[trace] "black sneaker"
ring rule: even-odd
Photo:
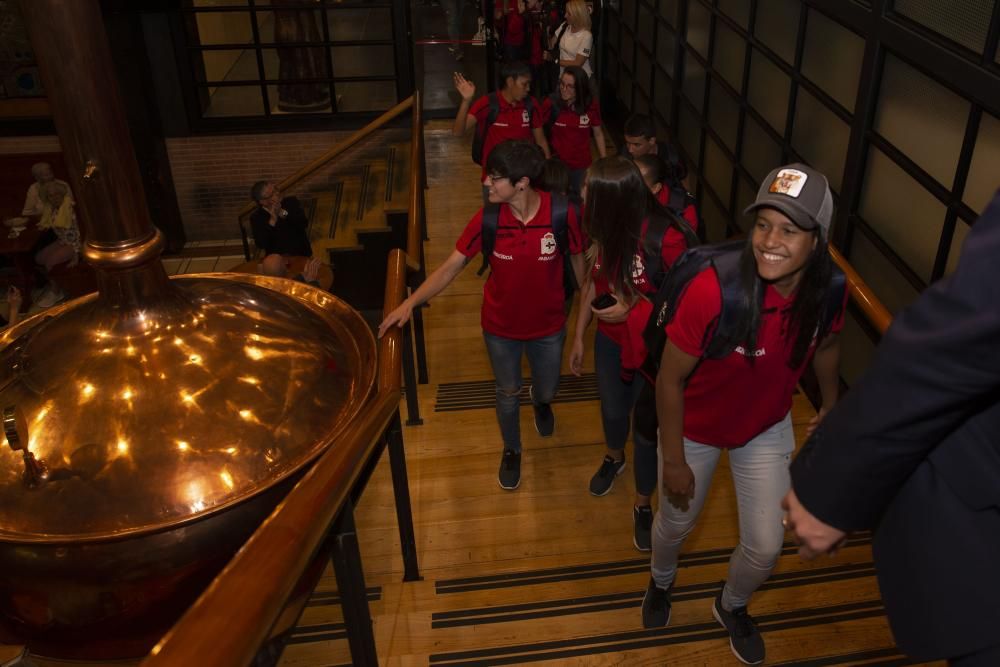
[[[656,628],[666,626],[669,622],[671,612],[670,589],[663,589],[656,586],[655,580],[651,577],[642,602],[642,619],[644,628]]]
[[[752,617],[748,614],[746,606],[736,608],[728,612],[724,610],[721,604],[722,594],[721,591],[713,603],[713,614],[716,619],[729,633],[731,651],[743,664],[754,665],[764,663],[765,649],[763,640]]]
[[[533,388],[529,388],[529,396],[531,399],[534,412],[534,421],[536,430],[540,436],[547,437],[552,435],[554,431],[554,415],[550,404],[535,404],[533,397]]]
[[[647,505],[645,506],[635,506],[633,511],[634,527],[634,533],[633,537],[634,545],[639,551],[647,552],[651,551],[651,533],[653,517],[653,512],[651,507]]]
[[[624,471],[626,464],[624,453],[622,451],[622,459],[617,461],[608,455],[605,456],[599,468],[590,481],[589,489],[591,494],[597,496],[604,496],[610,491],[613,485],[615,477]]]
[[[498,479],[500,487],[506,490],[514,490],[518,488],[520,481],[520,473],[521,453],[510,449],[504,449],[499,471]]]

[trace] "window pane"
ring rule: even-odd
[[[704,175],[707,182],[723,202],[727,202],[727,208],[732,188],[732,165],[721,148],[712,138],[707,137],[705,147],[705,154]]]
[[[195,15],[194,28],[196,33],[192,41],[196,44],[209,45],[231,44],[236,45],[251,44],[253,39],[249,12],[200,12]]]
[[[622,20],[622,24],[633,33],[635,29],[635,17],[636,7],[635,7],[637,0],[620,0],[620,13]]]
[[[683,146],[695,168],[700,163],[699,146],[701,135],[701,127],[697,118],[687,107],[682,105],[680,108],[679,118],[678,139],[681,145]],[[693,189],[695,184],[691,183]]]
[[[739,114],[739,107],[737,101],[727,93],[720,84],[713,80],[711,86],[709,105],[709,124],[720,136],[729,149],[735,153]]]
[[[742,92],[742,83],[745,55],[746,42],[736,33],[719,21],[716,26],[715,45],[715,53],[713,66],[737,92]]]
[[[260,86],[219,86],[205,91],[203,114],[206,117],[244,116],[259,116],[264,113],[263,100]]]
[[[633,107],[634,113],[645,114],[649,115],[650,111],[649,99],[637,85],[634,89],[634,102]]]
[[[393,46],[344,46],[330,48],[334,74],[335,77],[344,77],[357,76],[361,77],[374,76],[390,76],[395,74],[395,55]]]
[[[932,270],[942,230],[945,213],[945,206],[915,181],[888,157],[876,148],[872,147],[869,153],[867,172],[862,192],[860,211],[862,216],[888,245],[926,282],[930,282]]]
[[[675,63],[674,58],[676,41],[673,33],[661,24],[658,26],[657,53],[657,60],[659,64],[669,75],[673,76]]]
[[[664,17],[670,25],[676,27],[677,23],[678,5],[678,0],[660,0],[659,5],[659,9],[660,15]]]
[[[703,222],[705,226],[706,240],[710,243],[715,243],[723,241],[727,238],[727,218],[724,212],[718,206],[707,192],[703,196],[699,211]]]
[[[672,108],[672,87],[670,79],[661,73],[656,74],[655,89],[655,104],[657,111],[667,119],[671,118]]]
[[[895,11],[964,46],[979,53],[983,51],[991,18],[996,0],[968,0],[961,2],[942,2],[938,0],[895,0],[892,7]]]
[[[752,215],[744,215],[743,211],[756,200],[757,188],[746,179],[742,177],[738,180],[737,203],[737,208],[734,212],[734,216],[739,226],[744,232],[748,232],[753,219]]]
[[[891,313],[895,314],[918,298],[918,292],[887,257],[872,243],[864,232],[857,230],[853,236],[849,260],[851,264],[874,292],[876,296]]]
[[[722,11],[737,22],[746,30],[749,24],[750,5],[749,0],[719,0],[719,6]]]
[[[351,8],[332,8],[327,10],[327,16],[330,39],[334,41],[361,40],[393,40],[391,10],[385,7],[377,8],[365,8],[353,7]]]
[[[621,33],[621,43],[620,56],[622,65],[630,71],[633,71],[634,63],[634,40],[629,32],[623,29]]]
[[[706,74],[704,69],[695,60],[689,53],[685,53],[685,71],[683,87],[683,91],[685,96],[698,110],[702,110],[704,101],[705,80]]]
[[[1000,183],[1000,119],[984,112],[982,118],[965,189],[963,199],[977,213],[982,212],[995,194]]]
[[[800,15],[801,3],[797,0],[767,0],[758,3],[754,31],[755,36],[789,64],[794,64],[795,53]]]
[[[300,79],[329,78],[323,47],[297,47],[278,49],[262,49],[265,75],[268,80],[293,81]]]
[[[802,73],[848,110],[853,113],[864,54],[864,40],[860,37],[814,9],[808,16],[806,40],[802,66]]]
[[[947,264],[945,270],[945,275],[950,275],[957,268],[961,253],[963,247],[967,236],[971,228],[968,224],[961,220],[957,220],[950,247]]]
[[[708,59],[708,48],[711,14],[709,9],[705,7],[698,1],[694,0],[689,3],[686,41],[701,54],[703,58]]]
[[[780,134],[784,135],[789,102],[790,79],[760,51],[754,50],[752,55],[748,99],[752,107]]]
[[[622,68],[620,72],[619,89],[619,97],[626,106],[630,108],[632,107],[632,101],[633,79],[626,69]]]
[[[195,77],[198,82],[211,81],[255,81],[260,79],[256,55],[256,51],[252,49],[227,50],[216,50],[202,51],[196,56],[200,61],[201,67],[195,66]]]
[[[619,47],[619,22],[618,15],[612,11],[607,12],[607,41],[608,45],[617,50]]]
[[[338,111],[342,112],[365,111],[384,111],[398,103],[395,82],[388,82],[344,82],[336,84],[336,89],[338,104]]]
[[[652,67],[650,59],[643,50],[640,48],[636,50],[636,85],[648,96],[650,91],[652,71]]]
[[[892,55],[887,54],[875,124],[876,130],[943,185],[950,189],[953,182],[969,116],[969,103]]]
[[[638,21],[637,30],[639,42],[645,46],[648,50],[652,51],[653,47],[653,39],[654,21],[650,11],[645,5],[639,5],[638,12]]]
[[[321,24],[322,20],[322,12],[311,10],[302,10],[284,9],[270,11],[262,10],[256,12],[259,36],[262,43],[274,43],[278,44],[295,43],[321,43],[323,39]]]
[[[742,153],[742,164],[747,169],[757,182],[761,182],[771,170],[781,165],[782,161],[782,155],[781,146],[775,142],[760,124],[747,114],[745,122]]]
[[[793,147],[812,165],[827,176],[831,188],[835,193],[840,191],[843,172],[850,132],[850,127],[817,99],[801,87],[798,93],[792,140]]]

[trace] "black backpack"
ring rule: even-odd
[[[573,292],[579,288],[571,263],[569,250],[570,246],[569,239],[568,218],[569,208],[572,206],[579,220],[580,211],[578,203],[570,200],[565,195],[551,193],[550,218],[558,252],[563,255],[563,285],[567,301],[571,300]],[[496,241],[499,218],[499,204],[491,204],[484,205],[482,221],[482,247],[483,263],[476,275],[482,275],[490,266],[490,261]]]
[[[717,274],[722,294],[722,307],[713,333],[702,358],[719,359],[728,355],[740,344],[734,332],[746,306],[741,283],[740,260],[746,241],[738,240],[714,245],[701,246],[688,249],[671,267],[653,302],[653,311],[643,333],[648,353],[642,371],[650,378],[655,378],[667,339],[665,327],[674,317],[677,306],[690,283],[703,270],[711,266]],[[847,285],[844,273],[834,264],[824,310],[819,322],[818,335],[820,339],[827,334],[840,309]]]
[[[652,214],[643,240],[642,247],[644,269],[651,284],[658,290],[662,284],[671,267],[664,267],[662,259],[662,246],[664,237],[673,222],[685,237],[689,248],[697,246],[698,242],[697,236],[688,223],[681,217],[680,212],[672,207],[668,207],[665,215],[657,213]]]
[[[484,123],[477,123],[472,145],[472,158],[474,162],[479,165],[483,165],[483,148],[487,134],[490,128],[496,120],[500,112],[499,92],[492,92],[487,95],[489,110],[487,117]],[[534,104],[533,98],[530,95],[524,99],[524,106],[529,115],[529,125],[533,116]]]

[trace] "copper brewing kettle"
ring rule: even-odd
[[[0,406],[7,445],[0,450],[0,639],[52,657],[103,659],[143,655],[178,617],[322,450],[330,445],[365,405],[375,382],[375,342],[369,328],[356,312],[326,292],[289,280],[237,274],[208,274],[168,279],[159,260],[163,236],[150,224],[97,1],[34,0],[22,4],[79,204],[85,211],[85,256],[98,272],[99,293],[72,301],[23,321],[0,336]]]

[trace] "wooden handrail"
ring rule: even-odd
[[[339,143],[298,170],[278,183],[279,190],[288,190],[338,156],[374,132],[380,129],[414,105],[414,95],[402,101],[362,128],[353,133],[345,140]],[[249,202],[239,212],[237,217],[241,220],[250,214],[257,206],[256,202]]]
[[[837,249],[830,245],[829,251],[833,259],[845,273],[851,298],[857,303],[866,317],[879,333],[883,334],[888,328],[892,320],[892,315],[879,300],[871,289],[852,266]]]
[[[419,249],[422,242],[423,216],[422,197],[423,199],[422,148],[423,138],[422,109],[419,90],[413,94],[413,106],[411,130],[410,167],[407,240],[406,251],[408,268],[412,271],[419,270],[423,254]]]

